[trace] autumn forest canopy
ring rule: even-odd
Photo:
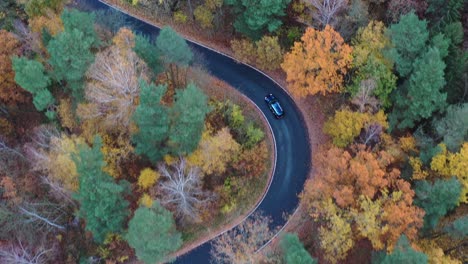
[[[111,10],[90,10],[84,1],[50,0],[6,0],[0,2],[0,198],[0,263],[124,263],[137,260],[147,263],[171,261],[179,250],[242,216],[252,209],[268,184],[273,149],[264,120],[248,100],[204,68],[204,56],[192,50],[180,33],[231,55],[239,61],[259,68],[284,85],[303,113],[306,123],[318,129],[307,132],[313,137],[323,133],[324,140],[313,146],[312,170],[300,195],[299,213],[290,218],[294,225],[282,233],[272,245],[256,251],[277,232],[268,216],[257,213],[237,227],[214,240],[210,258],[216,263],[285,263],[289,264],[338,263],[467,263],[468,183],[468,45],[467,39],[468,4],[462,0],[163,0],[107,0],[136,16],[164,26],[157,37],[144,35],[121,13]]]

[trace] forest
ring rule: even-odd
[[[299,196],[300,204],[295,214],[289,216],[289,224],[267,247],[261,246],[278,232],[269,216],[258,213],[213,240],[210,259],[214,263],[308,264],[319,263],[466,263],[468,259],[468,37],[468,2],[459,0],[104,0],[134,16],[162,27],[158,37],[142,35],[122,13],[112,9],[92,11],[83,0],[4,0],[0,5],[0,263],[157,263],[173,261],[184,248],[241,217],[252,209],[267,187],[272,167],[273,145],[264,117],[241,94],[205,70],[203,56],[192,50],[184,38],[193,39],[261,70],[285,87],[304,116],[312,144],[311,171]]]

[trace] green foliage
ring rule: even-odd
[[[426,11],[426,16],[430,19],[432,26],[436,27],[454,22],[460,21],[461,17],[461,12],[463,9],[464,0],[428,0],[427,3],[428,5]]]
[[[403,16],[402,16],[398,24],[391,25],[388,31],[389,36],[393,45],[387,54],[389,58],[395,62],[396,69],[401,77],[405,77],[409,75],[413,69],[413,63],[425,49],[429,34],[427,27],[427,22],[424,20],[419,20],[417,16],[413,13],[409,13]]]
[[[177,65],[185,67],[189,65],[193,59],[193,55],[186,41],[179,35],[170,27],[166,26],[161,30],[159,35],[156,40],[156,46],[159,50],[161,55],[164,62],[169,63],[173,63]]]
[[[282,22],[279,18],[285,15],[285,9],[291,0],[225,0],[225,4],[231,6],[236,17],[234,24],[234,27],[237,31],[254,40],[260,39],[265,31],[272,32],[276,31],[281,26]]]
[[[391,106],[390,94],[396,87],[396,82],[397,78],[392,72],[382,61],[378,60],[373,56],[369,56],[368,60],[363,66],[359,68],[356,75],[353,79],[353,83],[348,89],[354,96],[359,90],[360,85],[362,80],[371,79],[375,80],[377,86],[373,92],[373,93],[381,102],[383,107],[388,108]]]
[[[425,210],[424,223],[423,231],[428,231],[435,228],[440,218],[446,215],[447,212],[455,208],[458,203],[461,190],[461,185],[457,179],[454,177],[449,180],[437,180],[432,184],[427,181],[418,181],[415,186],[416,200],[415,198],[414,204]]]
[[[406,236],[402,235],[398,241],[392,253],[387,255],[385,252],[379,252],[373,255],[372,260],[372,264],[399,264],[403,263],[408,264],[419,264],[428,263],[428,257],[424,253],[416,251],[412,248]]]
[[[149,37],[142,35],[136,35],[135,40],[135,44],[134,51],[140,58],[144,60],[147,65],[152,71],[156,75],[163,71],[159,60],[160,55],[159,51],[157,47],[151,43]]]
[[[451,152],[457,152],[462,143],[468,138],[468,103],[460,105],[451,105],[447,108],[446,113],[444,117],[434,121],[433,125],[439,137],[443,137],[443,142]]]
[[[233,104],[231,104],[228,115],[228,120],[230,128],[237,130],[241,128],[244,125],[245,119],[243,112],[239,105]]]
[[[249,149],[253,147],[258,143],[263,140],[264,136],[265,136],[263,132],[260,128],[256,127],[255,127],[253,123],[249,123],[251,124],[248,124],[245,133],[245,141],[243,144],[245,147]]]
[[[122,184],[116,184],[111,176],[104,172],[102,168],[106,165],[103,159],[103,154],[101,153],[102,141],[100,137],[95,137],[92,149],[86,145],[79,146],[79,153],[73,157],[77,166],[77,171],[79,175],[79,189],[74,198],[78,200],[80,204],[80,208],[78,214],[86,220],[86,230],[91,231],[95,241],[102,243],[108,233],[120,233],[127,217],[129,213],[128,208],[129,203],[123,198],[124,194],[128,191],[128,185]]]
[[[25,58],[20,58],[14,57],[12,61],[13,68],[15,72],[15,79],[16,83],[26,90],[30,92],[33,96],[33,103],[37,110],[41,111],[45,110],[48,106],[54,103],[54,98],[50,92],[47,88],[50,83],[50,78],[45,74],[43,65],[38,62],[33,60],[29,60]]]
[[[70,32],[76,29],[83,33],[83,38],[91,42],[91,47],[97,48],[100,44],[100,41],[98,37],[94,28],[95,18],[95,13],[81,12],[75,9],[70,9],[72,10],[65,9],[62,14],[61,17],[64,27],[65,32]]]
[[[61,9],[62,9],[65,2],[64,0],[30,0],[29,2],[28,0],[25,9],[26,12],[30,18],[38,16],[41,16],[46,15],[49,10],[50,10],[56,13],[59,13]]]
[[[153,84],[148,84],[144,81],[140,79],[140,103],[136,109],[133,118],[139,130],[132,138],[132,140],[136,145],[135,152],[140,155],[143,154],[149,158],[153,162],[159,161],[168,151],[165,144],[169,134],[169,121],[168,110],[165,106],[161,105],[161,100],[166,91],[167,87],[163,85],[156,86]]]
[[[466,215],[459,218],[444,228],[444,231],[448,233],[452,238],[457,239],[462,239],[467,237],[468,235],[468,215],[467,217]]]
[[[155,202],[151,208],[143,207],[139,207],[136,211],[129,223],[128,233],[124,236],[130,246],[135,249],[136,257],[146,263],[157,263],[167,261],[166,256],[179,248],[182,244],[181,234],[176,229],[174,220],[171,212],[162,207],[159,202]]]
[[[398,129],[413,128],[421,119],[430,118],[434,112],[445,109],[447,95],[441,91],[445,83],[444,74],[445,64],[441,58],[437,48],[430,48],[424,55],[416,60],[413,65],[414,70],[409,80],[404,86],[400,88],[395,98],[394,107],[393,111],[389,117],[390,123],[392,128],[398,127]]]
[[[284,257],[286,264],[316,264],[317,260],[312,258],[306,250],[296,234],[286,233],[280,243],[283,251]]]
[[[191,83],[185,89],[177,91],[174,104],[170,111],[171,126],[169,136],[168,146],[170,147],[172,154],[177,155],[191,153],[198,146],[204,126],[204,120],[206,115],[210,110],[207,104],[207,97],[195,84]]]
[[[85,34],[77,29],[72,29],[74,30],[61,32],[56,38],[50,41],[47,47],[50,56],[49,63],[53,68],[53,76],[58,81],[66,81],[69,89],[73,92],[75,99],[80,99],[83,94],[82,80],[85,73],[89,66],[94,60],[94,54],[89,50],[94,40],[86,37]]]

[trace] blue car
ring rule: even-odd
[[[272,94],[267,94],[269,95],[265,96],[265,101],[271,111],[277,119],[281,118],[284,116],[284,112],[279,102],[276,97]]]

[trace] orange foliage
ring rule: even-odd
[[[27,98],[25,91],[18,86],[14,80],[15,74],[12,67],[11,57],[20,55],[20,48],[21,44],[19,40],[13,34],[9,32],[4,30],[0,30],[0,100],[6,104],[10,104],[21,103],[26,102]]]
[[[42,34],[43,29],[47,29],[49,33],[53,36],[54,36],[62,31],[63,31],[63,24],[59,14],[56,14],[52,12],[48,12],[47,15],[43,16],[38,16],[34,17],[29,20],[29,25],[31,29],[31,31],[35,33]]]
[[[331,27],[327,25],[323,31],[318,31],[312,28],[308,28],[302,37],[300,42],[296,42],[291,51],[285,55],[284,61],[281,65],[287,76],[288,87],[292,94],[299,97],[303,97],[320,93],[324,95],[328,93],[338,92],[342,91],[343,75],[347,73],[348,66],[350,67],[352,60],[352,48],[346,44],[341,36]]]
[[[265,172],[267,164],[266,160],[268,157],[268,149],[266,143],[263,141],[257,146],[251,149],[247,149],[242,152],[237,163],[233,164],[233,167],[241,172],[245,175],[249,177],[260,177]]]
[[[304,191],[301,195],[302,202],[306,205],[312,217],[323,220],[326,225],[329,220],[329,204],[331,200],[341,212],[343,218],[350,219],[355,241],[367,237],[372,243],[374,249],[379,250],[385,247],[391,249],[403,233],[410,239],[416,239],[418,228],[422,227],[424,211],[413,205],[413,198],[415,194],[408,182],[400,178],[400,170],[391,167],[394,159],[390,154],[384,151],[372,152],[361,145],[353,147],[353,151],[348,151],[334,147],[319,151],[314,157],[315,176],[307,182]]]
[[[2,178],[0,182],[0,186],[3,190],[2,198],[6,199],[15,204],[19,202],[20,201],[20,197],[18,197],[16,185],[11,177],[6,176]]]
[[[130,29],[126,28],[121,28],[113,39],[113,42],[119,49],[124,50],[133,49],[135,45],[135,37],[133,33]]]

